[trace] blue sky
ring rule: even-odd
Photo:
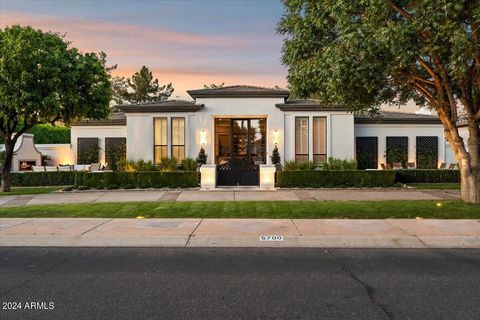
[[[286,70],[280,63],[282,41],[282,37],[276,34],[275,27],[283,12],[281,2],[276,0],[219,0],[215,1],[191,0],[163,1],[155,0],[133,1],[129,0],[107,1],[98,0],[42,1],[0,0],[0,27],[14,24],[29,25],[45,30],[49,30],[66,34],[66,39],[72,41],[74,46],[84,51],[103,51],[107,53],[109,63],[118,64],[117,75],[129,76],[143,65],[147,65],[162,82],[173,82],[175,91],[172,97],[187,98],[185,90],[202,87],[204,83],[249,84],[268,86],[286,86]]]

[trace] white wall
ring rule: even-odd
[[[440,124],[355,124],[355,137],[378,137],[378,166],[380,170],[380,163],[386,163],[386,159],[385,155],[386,151],[386,136],[404,136],[408,137],[408,162],[416,162],[416,136],[438,136],[438,164],[446,161],[445,142],[443,126]]]
[[[100,163],[105,163],[105,137],[127,137],[127,147],[129,143],[127,135],[127,130],[126,126],[71,126],[71,155],[76,165],[77,153],[77,139],[80,137],[84,138],[93,137],[99,138],[99,146],[100,150],[99,155],[99,159]]]
[[[284,102],[283,98],[198,98],[195,103],[206,105],[203,110],[194,113],[194,117],[189,116],[191,125],[186,126],[191,132],[186,134],[191,137],[190,153],[190,157],[196,158],[201,146],[200,142],[202,130],[205,130],[206,138],[206,143],[204,147],[208,155],[207,162],[211,164],[214,160],[214,119],[218,117],[257,118],[267,118],[267,127],[266,131],[267,139],[267,163],[270,163],[270,156],[274,147],[273,136],[276,129],[279,137],[278,146],[280,155],[284,160],[284,149],[283,145],[284,135],[284,119],[283,112],[276,108],[275,104]]]
[[[35,144],[37,150],[41,152],[42,155],[48,155],[52,159],[47,161],[47,165],[52,166],[64,165],[71,164],[75,164],[75,158],[72,151],[70,144]]]
[[[446,157],[445,162],[448,163],[456,163],[456,160],[453,152],[448,142],[448,141],[445,140],[446,150]],[[469,136],[468,129],[466,126],[464,127],[459,128],[459,134],[463,139],[465,145],[468,151],[468,138]]]
[[[327,157],[333,157],[343,159],[354,159],[355,155],[354,150],[354,119],[353,115],[346,112],[330,112],[320,111],[290,112],[284,112],[285,126],[285,151],[283,160],[288,161],[295,161],[295,117],[309,117],[309,160],[313,162],[313,117],[326,117],[327,151]]]
[[[154,148],[154,118],[167,117],[168,146],[168,154],[171,158],[171,118],[178,117],[185,118],[185,157],[196,158],[199,150],[196,150],[194,141],[193,141],[196,124],[196,113],[192,112],[168,112],[164,113],[130,113],[126,114],[127,118],[127,126],[126,130],[127,144],[127,158],[130,160],[138,160],[153,161],[154,156],[153,152]]]

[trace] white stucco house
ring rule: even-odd
[[[355,159],[363,156],[364,169],[380,169],[382,164],[387,163],[386,150],[392,146],[405,149],[408,156],[407,162],[417,163],[417,146],[422,146],[434,151],[436,163],[454,161],[453,156],[449,154],[441,123],[436,116],[421,114],[390,112],[382,112],[380,119],[371,119],[365,115],[354,115],[342,106],[327,106],[311,100],[291,100],[286,90],[249,86],[230,86],[221,88],[193,90],[187,91],[194,101],[170,100],[165,102],[117,106],[119,111],[106,120],[99,121],[85,120],[73,125],[71,133],[71,158],[78,162],[78,151],[90,145],[97,145],[100,149],[98,162],[106,163],[106,154],[111,146],[121,143],[126,144],[126,157],[130,160],[142,160],[157,162],[164,157],[174,157],[180,160],[187,157],[195,159],[203,146],[208,156],[207,163],[215,166],[218,173],[216,183],[222,185],[257,184],[259,165],[270,164],[270,156],[277,145],[282,161],[307,161],[322,162],[331,157],[343,159]],[[253,174],[238,174],[239,171]]]
[[[23,155],[15,161],[14,170],[28,160],[28,164],[40,165],[39,154],[51,156],[48,165],[82,164],[81,152],[91,148],[97,149],[93,162],[105,164],[113,147],[121,145],[127,159],[158,162],[165,157],[174,157],[180,160],[187,158],[196,158],[202,147],[208,155],[206,168],[215,171],[212,185],[259,185],[260,167],[267,168],[271,161],[272,150],[277,146],[282,161],[310,161],[321,163],[330,157],[342,159],[357,159],[363,169],[380,169],[393,160],[387,159],[388,149],[403,150],[404,161],[419,167],[426,160],[419,155],[419,149],[428,150],[430,156],[428,166],[436,168],[442,163],[454,163],[455,159],[445,138],[443,127],[438,118],[434,115],[382,111],[380,119],[372,119],[365,115],[351,114],[345,107],[336,105],[324,105],[312,100],[289,100],[289,92],[285,90],[250,86],[229,86],[218,88],[187,91],[194,101],[172,100],[155,103],[119,105],[117,111],[104,121],[86,120],[73,124],[71,128],[71,143],[59,145],[35,145],[35,155]],[[466,128],[460,128],[462,136],[467,137]],[[25,137],[30,143],[32,137]]]

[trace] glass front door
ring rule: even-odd
[[[215,121],[215,160],[217,167],[218,185],[258,185],[259,164],[266,164],[266,119],[247,119],[217,118]]]

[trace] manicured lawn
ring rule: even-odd
[[[10,192],[0,192],[0,196],[13,195],[36,194],[41,194],[48,193],[59,190],[63,189],[65,187],[59,186],[49,186],[47,187],[12,187]]]
[[[341,202],[332,201],[318,202],[264,202],[157,202],[76,204],[27,206],[0,208],[0,217],[87,217],[132,218],[139,216],[147,218],[281,218],[411,218],[417,217],[428,218],[461,218],[480,219],[480,205],[471,205],[456,201],[369,201],[361,202],[357,201]]]
[[[415,184],[407,184],[410,186],[414,187],[418,189],[443,189],[460,190],[460,184],[458,183],[417,183]]]

